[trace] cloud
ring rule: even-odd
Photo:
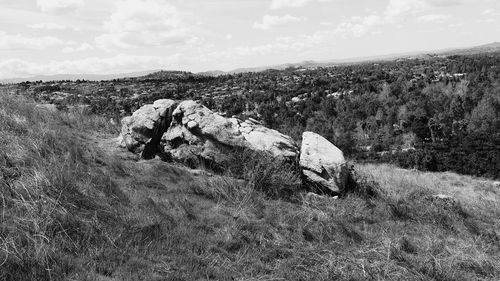
[[[385,10],[384,14],[388,17],[396,17],[408,13],[416,13],[428,9],[435,7],[445,7],[458,5],[462,4],[462,0],[390,0],[388,5]]]
[[[313,2],[327,2],[331,0],[272,0],[270,8],[275,10],[289,8],[297,8],[305,6]]]
[[[251,57],[267,55],[278,53],[289,52],[294,53],[301,52],[313,49],[313,48],[327,43],[327,39],[332,33],[323,31],[319,31],[309,35],[301,34],[303,35],[278,37],[272,42],[265,44],[253,46],[240,46],[227,49],[223,51],[212,52],[205,55],[205,59],[210,59],[215,61],[235,59],[237,57]]]
[[[459,5],[463,3],[463,0],[426,0],[427,4],[431,6],[441,7],[454,6]]]
[[[39,23],[27,25],[28,28],[36,29],[55,30],[62,30],[68,28],[65,26],[60,24],[48,22],[46,23]]]
[[[443,22],[450,18],[450,16],[449,15],[435,14],[429,14],[431,15],[426,15],[418,17],[417,20],[417,21],[425,23],[434,22]]]
[[[116,10],[104,24],[105,33],[96,38],[97,45],[104,49],[125,48],[132,48],[142,46],[165,46],[179,44],[195,44],[199,39],[191,33],[184,20],[182,13],[175,7],[163,1],[157,0],[126,0],[117,2]]]
[[[487,9],[483,11],[482,14],[483,15],[491,15],[495,13],[495,10],[491,9]]]
[[[70,53],[83,52],[92,50],[96,49],[93,46],[87,43],[82,43],[82,44],[76,47],[72,47],[70,46],[63,48],[62,52],[65,53]]]
[[[105,58],[93,57],[75,60],[53,61],[45,63],[36,63],[20,59],[11,59],[4,61],[0,61],[0,77],[5,78],[26,77],[42,73],[47,75],[60,74],[79,74],[83,73],[88,74],[119,73],[156,69],[164,69],[173,68],[183,62],[180,56],[176,54],[167,57],[147,56],[137,56],[122,54]]]
[[[56,37],[51,36],[35,37],[29,37],[19,34],[13,35],[0,31],[0,50],[12,50],[10,49],[19,50],[19,49],[26,50],[40,50],[62,45],[66,44],[68,43]]]
[[[422,0],[390,0],[388,5],[385,10],[384,14],[388,17],[396,17],[408,12],[415,12],[418,10],[422,9],[426,5],[426,1]]]
[[[56,13],[56,14],[70,12],[82,7],[84,4],[84,0],[37,0],[37,5],[43,12]]]
[[[389,0],[388,4],[382,12],[376,13],[362,17],[356,16],[349,19],[338,24],[335,30],[335,33],[340,34],[344,37],[361,37],[367,35],[380,33],[381,27],[400,22],[410,18],[408,15],[415,17],[418,22],[442,22],[451,17],[448,15],[434,14],[424,15],[420,15],[424,12],[437,7],[442,7],[462,4],[462,0]]]
[[[488,17],[496,17],[500,16],[500,11],[492,9],[488,9],[484,10],[481,14]]]
[[[387,23],[383,17],[376,15],[370,15],[365,17],[353,17],[346,21],[339,24],[334,31],[336,34],[340,34],[344,37],[348,37],[350,36],[355,37],[359,37],[363,36],[367,34],[375,34],[379,32],[374,28]]]
[[[272,27],[283,25],[294,22],[298,22],[305,21],[306,19],[302,17],[301,18],[292,16],[287,14],[288,15],[283,16],[279,16],[265,15],[262,20],[262,22],[258,22],[254,23],[253,27],[257,29],[268,29]]]

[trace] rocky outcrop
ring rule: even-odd
[[[120,145],[135,153],[140,153],[143,158],[148,158],[152,157],[158,148],[162,136],[169,126],[172,120],[172,113],[178,103],[172,100],[166,99],[156,100],[153,104],[145,105],[133,113],[133,116],[122,118],[122,129],[119,139]]]
[[[316,189],[333,192],[334,193],[339,193],[345,190],[349,174],[349,169],[347,163],[341,150],[320,135],[312,132],[303,132],[302,144],[300,154],[300,161],[299,163],[306,183]]]
[[[119,141],[131,151],[141,154],[143,158],[151,158],[158,152],[162,152],[161,156],[194,167],[199,167],[201,163],[210,168],[220,168],[236,149],[248,149],[254,151],[267,153],[284,160],[297,160],[299,155],[299,148],[292,138],[277,131],[265,127],[254,119],[243,121],[236,118],[226,118],[214,112],[197,102],[190,100],[177,103],[172,100],[159,100],[151,105],[145,105],[128,117],[122,119],[122,130]],[[311,132],[304,132],[303,137],[299,163],[304,177],[304,182],[314,190],[335,193],[339,193],[345,190],[348,179],[349,171],[346,161],[341,150],[319,135]]]
[[[289,159],[297,157],[298,153],[298,146],[292,138],[277,131],[265,127],[254,120],[250,119],[239,123],[239,130],[249,145],[249,148],[259,151],[272,153],[271,154],[276,157],[281,157]]]
[[[220,164],[226,160],[232,149],[239,148],[245,148],[257,151],[268,152],[277,157],[292,158],[298,156],[298,149],[296,144],[291,138],[271,129],[265,127],[254,121],[242,121],[236,118],[226,118],[212,111],[200,104],[194,101],[183,101],[174,111],[171,125],[162,138],[165,151],[169,153],[174,160],[195,164],[197,162],[201,160],[209,163]]]

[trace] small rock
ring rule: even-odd
[[[448,195],[440,194],[436,194],[438,195],[433,195],[432,197],[439,200],[455,200],[454,197]]]
[[[459,202],[452,196],[441,194],[436,194],[438,195],[433,195],[429,197],[428,198],[429,201],[433,202],[433,204],[437,204],[447,209],[455,209],[459,206]]]
[[[194,121],[190,121],[187,123],[187,127],[190,131],[191,130],[195,128],[198,127],[198,123]]]
[[[58,110],[56,105],[54,104],[37,104],[35,107],[39,109],[44,110],[50,112],[57,112]]]
[[[261,125],[262,125],[262,122],[259,121],[253,118],[249,117],[248,120],[249,121],[254,124]]]
[[[307,201],[316,200],[321,200],[325,199],[325,196],[320,195],[312,192],[310,192],[306,194],[305,198]]]

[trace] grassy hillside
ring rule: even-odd
[[[357,188],[343,198],[312,196],[300,190],[299,179],[293,169],[265,158],[251,163],[251,155],[239,155],[235,162],[243,164],[229,167],[225,175],[210,175],[202,171],[192,171],[157,159],[145,161],[117,148],[113,139],[119,131],[108,120],[79,112],[53,113],[37,109],[27,101],[17,97],[0,96],[0,280],[444,280],[498,280],[500,275],[500,190],[490,181],[447,173],[426,173],[404,170],[384,165],[355,165]],[[437,194],[451,195],[454,199],[433,197]]]

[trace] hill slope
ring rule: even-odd
[[[0,172],[2,206],[0,234],[0,280],[368,280],[497,280],[500,276],[500,190],[490,181],[448,173],[436,174],[402,170],[390,166],[370,165],[356,165],[358,186],[353,193],[338,199],[307,194],[299,189],[288,167],[279,167],[265,159],[255,165],[244,165],[238,174],[212,175],[155,159],[150,161],[139,160],[132,154],[117,148],[113,139],[119,131],[104,118],[77,113],[47,112],[38,110],[28,101],[2,95],[0,99]],[[281,197],[284,185],[296,188],[292,196]],[[449,195],[454,198],[434,197],[435,193]],[[239,176],[247,180],[236,180],[231,176]]]

